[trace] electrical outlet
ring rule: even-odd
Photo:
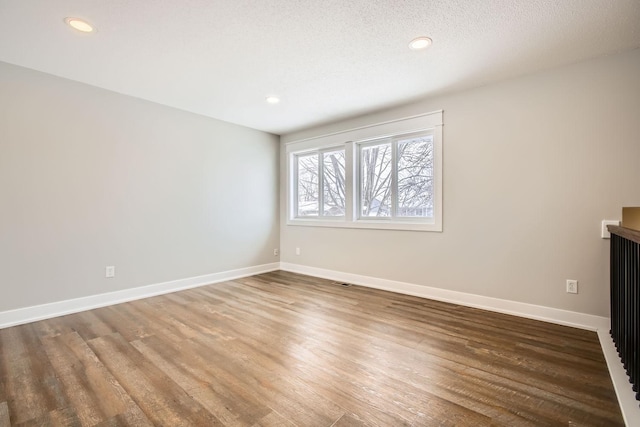
[[[568,279],[566,282],[566,292],[569,293],[577,294],[578,292],[578,282],[579,281],[575,280]]]
[[[279,249],[275,248],[273,252],[274,257],[275,256],[278,256],[279,254]]]
[[[295,251],[296,255],[300,255],[301,253],[301,251],[299,247],[297,247]]]
[[[115,266],[106,266],[105,269],[105,277],[108,278],[114,278],[115,276]]]
[[[105,277],[107,278],[111,278],[115,277],[115,266],[106,266],[105,269]]]

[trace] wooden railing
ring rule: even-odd
[[[624,367],[632,384],[633,389],[636,393],[636,399],[640,401],[640,232],[625,228],[611,225],[607,227],[611,234],[611,285],[611,328],[610,332]]]

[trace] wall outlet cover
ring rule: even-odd
[[[111,278],[115,277],[115,266],[106,266],[105,269],[105,277],[107,278]]]

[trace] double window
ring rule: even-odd
[[[442,193],[441,112],[354,130],[287,145],[288,163],[288,225],[297,225],[441,231]],[[401,132],[404,126],[409,131]]]

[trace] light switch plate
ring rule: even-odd
[[[607,228],[607,225],[614,225],[618,226],[620,225],[620,221],[614,220],[604,220],[602,221],[601,232],[601,238],[605,239],[609,239],[612,237],[611,236]]]

